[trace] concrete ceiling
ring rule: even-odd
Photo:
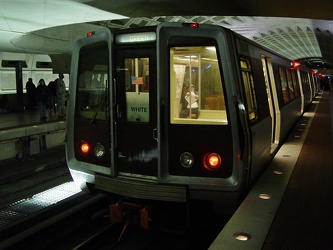
[[[194,22],[215,24],[229,28],[281,54],[292,60],[297,60],[301,59],[303,63],[308,63],[314,68],[319,68],[324,72],[323,68],[333,68],[333,1],[321,0],[314,1],[304,0],[286,1],[288,0],[269,1],[254,0],[250,1],[242,0],[207,0],[203,1],[193,0],[0,0],[0,50],[4,51],[55,54],[70,53],[73,41],[77,35],[92,29],[91,25],[104,25],[115,28],[121,28],[139,26],[154,25],[162,21],[177,22]]]

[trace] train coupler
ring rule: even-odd
[[[109,206],[110,214],[110,221],[118,223],[123,222],[127,224],[135,224],[139,225],[143,228],[145,229],[149,229],[149,224],[151,220],[149,213],[150,207],[148,206],[144,206],[139,204],[128,202],[118,202]]]

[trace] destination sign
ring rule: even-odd
[[[142,33],[137,33],[121,34],[117,35],[116,39],[116,43],[119,44],[138,43],[151,42],[156,41],[156,33],[154,32],[140,32]]]
[[[145,123],[149,122],[149,93],[143,92],[126,92],[126,103],[127,109],[126,113],[127,115],[126,120],[129,122],[138,122],[140,123],[145,122]]]

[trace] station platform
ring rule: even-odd
[[[270,164],[251,191],[212,244],[209,250],[260,249],[268,250],[283,249],[300,249],[304,250],[311,249],[333,249],[333,156],[333,150],[332,146],[333,136],[333,92],[324,92],[317,95],[315,99]]]
[[[47,109],[47,119],[42,121],[40,119],[39,111],[38,109],[19,112],[11,112],[3,110],[0,109],[0,129],[1,131],[5,130],[9,130],[14,128],[30,126],[31,125],[35,125],[53,122],[57,122],[66,119],[62,117],[60,119],[57,114],[52,110]]]
[[[62,145],[65,138],[65,118],[59,118],[55,112],[47,109],[47,119],[41,121],[38,109],[30,111],[14,112],[8,112],[1,110],[0,115],[0,161],[2,161],[14,158],[21,158],[39,153],[48,149]]]

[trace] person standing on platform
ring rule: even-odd
[[[56,80],[52,81],[49,82],[48,86],[48,90],[50,98],[49,100],[50,104],[49,102],[50,110],[50,115],[52,114],[52,110],[53,111],[55,115],[57,111],[56,106],[56,86],[58,78]]]
[[[33,82],[32,78],[29,78],[26,84],[26,89],[28,101],[27,110],[33,110],[36,106],[36,87],[34,83]]]
[[[56,82],[56,88],[57,104],[58,116],[61,117],[65,117],[66,115],[65,111],[66,95],[66,88],[63,78],[64,80],[64,76],[61,72],[61,74],[59,74],[59,77]]]
[[[48,102],[48,89],[45,83],[44,79],[40,79],[36,90],[37,94],[37,100],[39,108],[40,118],[41,120],[45,120],[47,119],[46,114],[46,106]]]

